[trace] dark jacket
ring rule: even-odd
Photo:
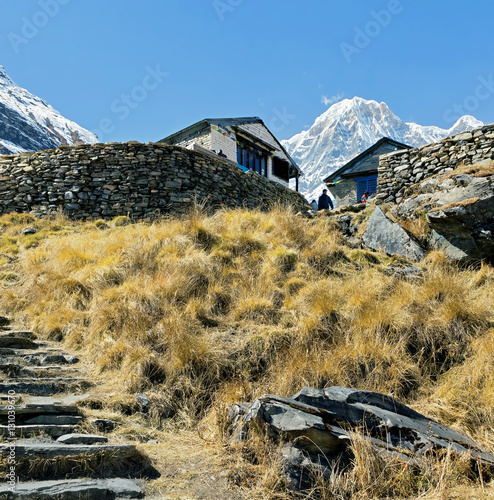
[[[333,209],[333,204],[331,199],[328,195],[323,193],[319,198],[318,203],[318,209],[321,210],[325,209],[329,210],[330,208]]]

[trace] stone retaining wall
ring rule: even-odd
[[[150,143],[144,144],[131,141],[127,143],[113,143],[75,146],[62,146],[57,150],[50,150],[0,157],[0,213],[17,212],[29,212],[44,216],[60,209],[75,218],[110,218],[120,215],[127,215],[136,219],[151,219],[162,214],[186,212],[195,201],[204,203],[211,208],[228,207],[267,208],[274,202],[293,205],[296,210],[306,210],[310,208],[302,195],[264,178],[253,172],[244,173],[232,162],[190,151],[180,147]]]
[[[469,165],[494,159],[494,123],[477,128],[472,131],[459,134],[445,139],[437,143],[429,144],[419,148],[389,153],[381,156],[378,172],[378,187],[376,197],[376,203],[397,203],[401,201],[407,188],[421,180],[441,172],[449,172],[462,165]]]

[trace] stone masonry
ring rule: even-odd
[[[244,173],[232,162],[178,147],[153,143],[143,144],[132,141],[127,143],[114,143],[72,146],[60,146],[58,150],[48,150],[0,157],[0,213],[19,212],[29,212],[39,215],[46,215],[61,209],[70,216],[76,218],[110,218],[121,215],[127,215],[134,219],[151,219],[163,214],[187,212],[194,202],[205,203],[206,208],[239,207],[267,209],[273,202],[292,205],[297,210],[306,210],[310,208],[303,196],[253,172]]]
[[[467,165],[491,161],[494,157],[494,124],[488,124],[468,132],[446,138],[439,142],[412,149],[389,153],[381,156],[378,172],[378,187],[376,197],[376,203],[380,204],[384,202],[392,204],[398,203],[403,199],[406,189],[424,179],[438,173],[451,171],[462,165]]]

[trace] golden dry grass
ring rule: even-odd
[[[267,213],[243,210],[224,210],[208,216],[197,207],[185,218],[167,218],[152,224],[132,223],[127,219],[73,223],[64,219],[41,220],[25,214],[0,217],[0,254],[5,256],[1,271],[12,278],[1,279],[0,302],[3,310],[31,328],[41,337],[59,339],[85,352],[98,374],[120,396],[104,405],[123,412],[126,394],[151,390],[156,396],[152,424],[161,429],[173,422],[193,429],[200,419],[211,424],[217,414],[235,401],[249,401],[266,392],[288,397],[305,385],[317,386],[340,385],[384,392],[468,433],[493,450],[494,398],[494,270],[487,265],[476,269],[458,269],[446,261],[443,254],[436,252],[419,264],[423,269],[423,279],[407,280],[386,273],[387,264],[400,265],[383,254],[346,247],[336,224],[326,216],[310,220],[296,216],[291,210],[277,207]],[[364,476],[343,476],[327,491],[339,491],[344,499],[376,495],[405,496],[450,490],[440,473],[424,482],[428,487],[406,486],[418,477],[428,477],[426,465],[389,486],[384,480],[393,464],[380,464],[384,479],[371,487]],[[270,467],[238,468],[238,477],[264,491],[276,492],[280,488],[276,457]],[[435,468],[451,475],[460,465],[442,461]],[[21,230],[28,225],[39,231],[28,240]],[[463,487],[453,474],[450,487]]]

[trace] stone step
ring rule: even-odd
[[[80,413],[79,409],[74,406],[46,402],[47,403],[32,404],[28,404],[14,408],[16,416],[25,416],[30,415],[34,416],[39,415],[79,415]],[[9,406],[0,406],[0,416],[7,416],[9,411]]]
[[[0,485],[0,498],[4,499],[49,500],[57,499],[70,500],[108,500],[114,498],[142,498],[143,496],[141,487],[132,480],[121,478],[90,480],[79,479],[52,481],[21,482],[15,485],[12,491],[10,486],[3,481]]]
[[[4,383],[0,384],[0,393],[6,394],[10,391],[14,391],[15,394],[26,394],[40,396],[52,395],[72,389],[77,384],[86,388],[91,384],[86,379],[63,379],[50,381],[50,379],[35,379],[28,382],[20,382]]]
[[[67,433],[61,436],[57,440],[57,442],[65,444],[83,444],[88,445],[108,443],[108,439],[106,436],[86,434],[73,433]]]
[[[33,350],[38,348],[39,346],[38,344],[27,338],[22,337],[4,336],[0,336],[0,348],[21,349],[29,349]]]
[[[42,443],[23,440],[19,440],[14,442],[15,448],[15,455],[17,459],[26,457],[33,458],[39,458],[48,459],[63,456],[68,457],[82,455],[93,455],[103,451],[109,451],[113,453],[123,452],[136,451],[135,445],[117,445],[99,444],[95,445],[73,444],[62,444],[55,442]],[[10,454],[12,448],[12,444],[0,444],[0,454],[6,456]]]
[[[29,419],[25,421],[25,425],[76,425],[82,423],[85,417],[78,415],[40,415]]]
[[[0,436],[17,437],[26,437],[39,435],[43,433],[53,438],[58,438],[65,435],[76,433],[80,430],[80,426],[74,425],[47,425],[42,424],[38,425],[17,425],[10,429],[6,426],[0,426]]]
[[[8,330],[3,332],[0,336],[20,337],[27,338],[34,340],[36,337],[32,331],[12,330]]]

